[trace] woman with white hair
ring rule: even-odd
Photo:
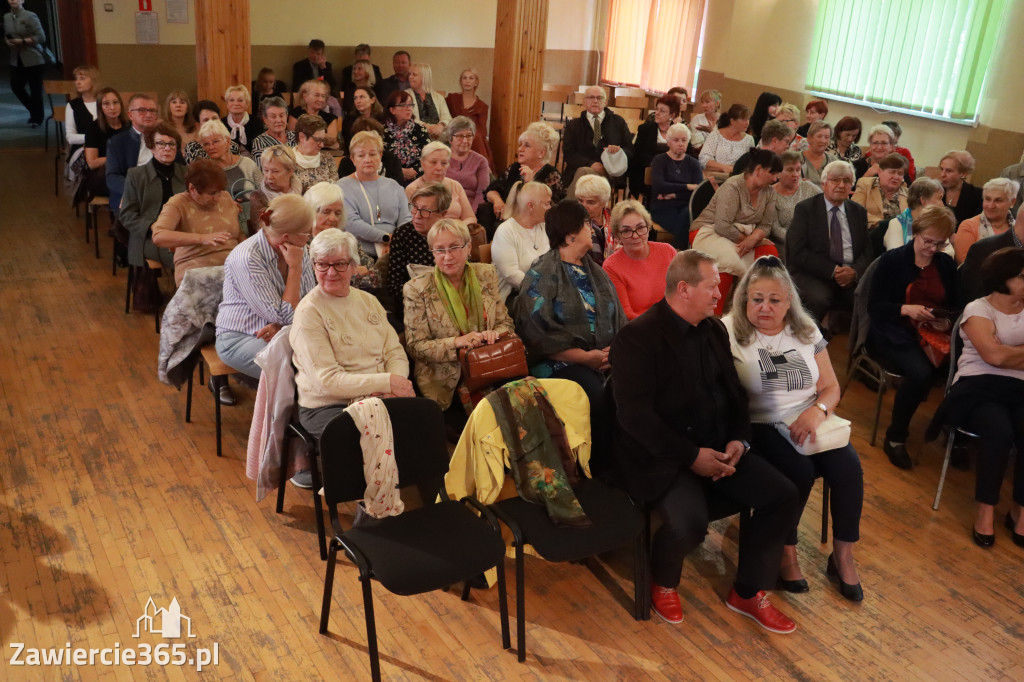
[[[969,153],[962,150],[953,150],[946,153],[939,162],[940,176],[940,181],[944,189],[944,204],[952,210],[958,226],[964,221],[977,215],[982,212],[983,196],[982,189],[966,181],[967,176],[975,170],[975,158]]]
[[[622,247],[613,235],[610,224],[610,210],[608,206],[611,195],[611,187],[606,177],[594,174],[581,176],[576,184],[575,193],[575,198],[587,211],[587,222],[591,229],[592,237],[591,257],[598,265],[602,265],[607,257]]]
[[[315,210],[315,221],[312,233],[313,237],[328,229],[335,228],[343,230],[346,222],[346,215],[343,190],[336,184],[321,181],[302,194],[304,200]],[[380,275],[374,267],[374,260],[361,247],[357,247],[359,257],[352,274],[352,284],[358,288],[369,291],[380,288],[381,284]]]
[[[387,320],[386,313],[375,297],[352,286],[351,279],[354,268],[358,263],[358,246],[354,236],[331,227],[317,235],[310,245],[309,254],[317,284],[297,306],[289,338],[292,347],[299,408],[299,421],[315,438],[319,438],[327,424],[352,402],[364,397],[414,397],[413,387],[408,378],[409,362],[396,332]]]
[[[551,201],[556,203],[566,196],[560,173],[551,163],[560,139],[558,134],[549,124],[542,122],[533,122],[519,136],[515,161],[506,169],[502,175],[489,185],[485,193],[489,205],[482,205],[478,213],[479,223],[487,228],[489,236],[493,235],[494,227],[500,219],[507,219],[510,214],[506,212],[506,203],[513,187],[518,182],[537,182],[548,186],[552,193]]]
[[[249,195],[249,235],[255,234],[261,227],[260,217],[271,201],[278,196],[286,194],[302,195],[302,185],[295,173],[296,161],[293,148],[283,145],[276,145],[265,148],[261,153],[260,162],[263,170],[262,181],[258,189]]]
[[[473,348],[496,341],[500,335],[514,332],[514,326],[499,291],[498,273],[490,264],[468,263],[471,244],[469,230],[463,221],[445,218],[435,223],[425,237],[433,258],[434,268],[406,282],[403,289],[406,343],[414,362],[414,378],[422,394],[438,403],[445,411],[446,422],[460,433],[473,407],[469,392],[462,386],[458,348]]]
[[[223,298],[217,314],[216,348],[218,355],[227,365],[250,377],[258,379],[262,371],[253,359],[284,326],[292,323],[294,312],[300,301],[316,284],[310,258],[305,248],[310,236],[315,218],[314,210],[298,195],[289,194],[274,198],[261,216],[262,229],[232,250],[224,264]]]
[[[260,113],[265,130],[250,142],[250,152],[259,167],[263,171],[261,157],[264,150],[275,145],[294,147],[296,143],[296,137],[294,132],[288,129],[288,107],[284,100],[276,95],[262,99],[260,103]]]
[[[225,90],[224,97],[228,113],[224,121],[230,130],[229,139],[235,142],[242,148],[249,149],[253,140],[263,132],[263,124],[258,116],[250,117],[247,111],[251,98],[248,88],[243,85],[232,85]]]
[[[380,136],[373,132],[363,131],[354,135],[350,147],[350,155],[356,171],[337,182],[345,194],[346,219],[345,230],[357,238],[361,247],[372,256],[379,257],[383,252],[384,245],[398,226],[411,222],[412,218],[404,191],[396,181],[378,174],[383,150],[383,143]]]
[[[209,120],[201,126],[197,135],[197,139],[206,153],[206,157],[218,163],[225,172],[227,179],[227,190],[233,193],[243,188],[236,186],[236,182],[243,179],[248,181],[258,188],[262,183],[262,174],[257,165],[252,159],[232,152],[230,134],[226,126],[220,120]]]
[[[513,208],[511,216],[496,229],[492,243],[491,256],[501,281],[499,291],[502,301],[506,300],[511,292],[517,291],[526,273],[534,261],[550,249],[544,222],[546,213],[552,205],[552,192],[548,186],[539,182],[516,183],[509,195],[509,203]]]
[[[477,133],[477,127],[471,119],[465,116],[456,116],[446,128],[443,139],[451,148],[451,157],[446,176],[456,181],[463,187],[474,213],[478,210],[484,200],[484,195],[490,182],[490,161],[475,150]]]
[[[467,222],[475,222],[475,213],[464,189],[459,182],[446,176],[451,163],[452,151],[446,143],[439,141],[433,141],[426,145],[421,153],[421,167],[424,174],[405,187],[405,194],[410,200],[417,191],[428,184],[443,184],[451,195],[451,201],[448,209],[443,217],[460,219]]]
[[[317,116],[322,119],[325,125],[326,132],[324,147],[328,149],[337,149],[339,145],[337,138],[340,122],[328,107],[327,100],[330,95],[330,86],[325,80],[309,80],[302,84],[299,93],[299,102],[296,102],[290,112],[288,129],[295,130],[299,120],[305,114]]]
[[[988,181],[982,188],[983,201],[981,213],[960,223],[959,228],[952,238],[956,261],[958,265],[963,263],[970,247],[979,240],[1004,233],[1014,228],[1015,220],[1011,210],[1019,188],[1018,182],[1000,177]]]
[[[425,127],[432,138],[436,139],[441,135],[452,117],[443,96],[432,89],[432,71],[429,65],[425,63],[412,63],[409,72],[409,85],[413,96],[412,100],[413,104],[412,111],[413,119]]]
[[[677,248],[684,249],[688,247],[690,223],[689,202],[692,192],[704,180],[699,161],[686,153],[690,138],[690,131],[684,124],[678,123],[669,127],[666,133],[668,151],[654,157],[651,163],[651,214],[654,221],[673,235],[673,241]]]
[[[477,96],[477,90],[480,84],[479,74],[472,67],[462,70],[459,81],[460,87],[460,92],[451,92],[446,96],[445,100],[452,118],[465,117],[472,122],[475,134],[471,141],[471,149],[486,159],[489,169],[493,167],[493,159],[487,137],[487,125],[489,120],[487,104]],[[449,123],[449,129],[445,131],[445,139],[450,142],[451,129]]]

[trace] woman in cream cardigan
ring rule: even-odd
[[[435,268],[408,281],[404,287],[405,331],[408,350],[415,362],[414,378],[422,394],[438,403],[445,411],[446,423],[460,433],[472,408],[467,395],[455,395],[461,379],[461,369],[458,357],[458,348],[471,348],[494,342],[502,334],[514,331],[514,325],[500,296],[497,272],[492,265],[468,262],[471,243],[468,227],[461,220],[445,218],[434,224],[426,237],[434,258]]]

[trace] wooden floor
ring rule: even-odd
[[[289,487],[285,515],[275,515],[271,498],[256,504],[253,483],[244,476],[244,453],[253,394],[240,388],[241,405],[225,409],[224,459],[215,457],[213,411],[209,391],[199,389],[192,424],[183,423],[184,395],[158,382],[152,317],[123,314],[124,274],[110,275],[110,240],[102,229],[100,260],[84,242],[82,221],[52,191],[52,156],[26,151],[0,157],[0,330],[0,642],[4,651],[0,679],[196,678],[195,672],[173,667],[10,667],[13,642],[32,648],[97,648],[186,641],[188,653],[218,645],[219,663],[206,676],[242,679],[363,679],[369,675],[360,592],[352,565],[342,562],[337,573],[329,637],[316,634],[324,569],[316,551],[312,509],[308,495]],[[627,609],[632,569],[628,550],[612,554],[597,569],[527,560],[529,657],[524,665],[500,646],[496,593],[474,591],[470,604],[447,592],[402,599],[375,589],[383,676],[413,680],[873,679],[1024,680],[1024,550],[1013,546],[1000,524],[995,548],[987,552],[972,545],[973,474],[951,470],[941,509],[930,510],[941,458],[940,445],[910,444],[922,461],[911,473],[892,468],[881,450],[867,446],[874,394],[855,383],[839,412],[855,421],[854,438],[865,468],[866,501],[857,557],[867,599],[859,606],[844,601],[823,575],[829,548],[817,542],[821,492],[816,487],[801,526],[800,555],[812,592],[775,600],[800,626],[793,636],[769,635],[721,604],[735,571],[736,523],[721,522],[685,566],[681,587],[686,623],[634,622]],[[196,636],[189,640],[134,639],[136,623],[150,597],[162,608],[176,597]],[[913,424],[920,434],[939,397],[936,390]],[[845,339],[832,344],[835,364],[845,366]]]

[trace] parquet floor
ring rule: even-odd
[[[253,483],[244,476],[244,451],[253,394],[241,390],[241,406],[225,409],[225,458],[215,457],[212,404],[207,390],[199,390],[192,425],[183,422],[184,395],[158,382],[152,318],[123,314],[124,274],[110,275],[110,239],[101,235],[102,259],[96,260],[84,242],[82,220],[49,192],[53,158],[38,151],[0,156],[0,495],[0,679],[192,679],[199,676],[188,668],[107,666],[11,667],[16,642],[31,648],[140,648],[144,643],[185,642],[188,656],[217,644],[220,662],[204,671],[204,677],[244,679],[365,679],[368,672],[360,591],[350,564],[338,569],[329,637],[316,634],[324,568],[317,555],[311,505],[307,496],[289,488],[285,515],[275,515],[271,498],[256,504]],[[800,625],[793,636],[769,635],[722,605],[734,570],[736,523],[721,522],[685,566],[682,586],[686,623],[634,622],[627,611],[632,576],[629,551],[613,553],[598,569],[528,560],[528,662],[500,649],[496,594],[475,592],[469,604],[448,592],[403,599],[375,590],[384,677],[409,680],[716,679],[1024,680],[1024,550],[1014,547],[1002,528],[993,551],[978,550],[969,539],[974,475],[951,470],[941,510],[930,510],[942,450],[913,442],[922,463],[909,473],[893,469],[880,450],[867,446],[874,395],[855,383],[839,412],[855,420],[854,443],[863,458],[867,491],[858,562],[868,599],[858,607],[842,600],[823,574],[829,548],[817,542],[821,495],[815,490],[801,526],[801,558],[812,592],[776,600]],[[160,608],[176,597],[196,637],[177,641],[132,634],[150,596]],[[920,433],[938,398],[937,390],[914,423]],[[844,339],[832,344],[835,363],[845,367]]]

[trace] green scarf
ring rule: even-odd
[[[464,271],[462,286],[457,290],[438,267],[434,267],[434,280],[441,297],[442,302],[448,314],[459,330],[462,335],[474,331],[484,331],[486,323],[483,307],[481,287],[473,269],[467,264]]]

